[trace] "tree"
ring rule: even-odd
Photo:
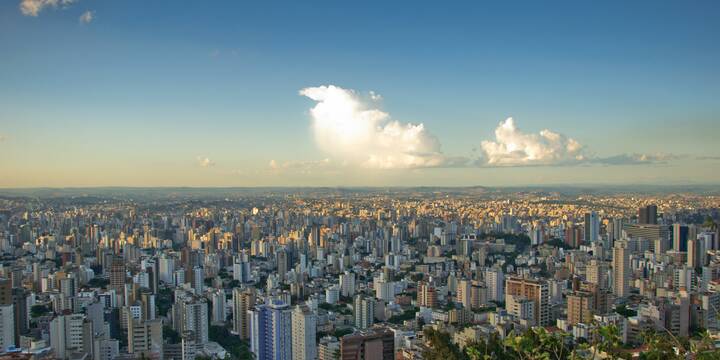
[[[181,338],[178,332],[173,329],[172,327],[165,325],[162,330],[163,332],[163,337],[167,342],[171,344],[175,344],[180,343]]]
[[[618,305],[615,310],[615,312],[627,318],[628,317],[636,316],[637,312],[633,310],[627,308],[626,305]]]
[[[681,360],[685,359],[685,351],[676,352],[676,345],[665,336],[658,334],[652,331],[642,333],[644,343],[647,347],[646,351],[642,352],[640,355],[640,360]]]
[[[50,311],[48,307],[44,305],[33,305],[30,312],[32,318],[43,316],[49,313]]]
[[[448,333],[435,330],[431,328],[428,328],[423,331],[428,346],[424,352],[423,350],[423,359],[432,360],[465,360],[466,358],[465,354],[452,342]]]
[[[210,326],[209,331],[209,339],[219,344],[228,351],[233,359],[252,359],[253,354],[250,352],[248,344],[240,339],[238,336],[232,335],[227,327],[219,326]]]
[[[96,288],[104,288],[109,284],[109,280],[101,278],[97,278],[90,279],[87,284],[89,287]]]
[[[612,325],[599,326],[594,329],[589,343],[580,339],[573,340],[571,335],[563,332],[548,333],[544,328],[534,328],[521,334],[510,333],[503,341],[496,332],[487,339],[468,344],[463,350],[452,342],[449,334],[429,328],[424,330],[427,349],[423,353],[423,358],[430,360],[509,360],[513,359],[530,360],[569,360],[594,359],[601,356],[606,359],[631,359],[632,353],[623,350],[618,326]],[[677,338],[669,332],[665,333],[646,332],[642,334],[645,347],[640,354],[640,360],[659,360],[663,359],[676,360],[686,359],[689,354],[694,354],[696,360],[720,360],[720,350],[715,349],[714,342],[707,331],[690,344],[686,338]]]

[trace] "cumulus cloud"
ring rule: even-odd
[[[280,163],[274,160],[269,163],[270,169],[277,171],[292,169],[318,169],[332,166],[337,169],[349,165],[359,165],[366,168],[383,169],[405,169],[435,167],[466,167],[470,166],[489,167],[541,166],[638,165],[666,164],[682,157],[674,154],[622,154],[606,157],[595,156],[576,140],[563,134],[547,129],[535,133],[522,131],[511,117],[499,123],[494,132],[494,139],[482,141],[478,149],[472,149],[477,155],[476,161],[471,161],[466,157],[445,155],[437,138],[426,130],[423,124],[404,123],[393,119],[376,105],[383,98],[373,91],[363,95],[349,89],[329,85],[302,89],[299,93],[315,101],[315,106],[311,108],[312,128],[317,146],[331,157],[324,162],[290,162]]]
[[[49,7],[54,8],[61,6],[67,6],[77,1],[75,0],[21,0],[19,7],[22,13],[27,16],[37,16],[44,9]]]
[[[79,21],[84,24],[87,24],[93,21],[95,12],[93,11],[87,10],[89,11],[85,11],[79,18]]]
[[[437,138],[428,132],[423,124],[402,123],[391,119],[389,115],[376,107],[375,103],[382,98],[372,91],[366,99],[352,90],[330,85],[302,89],[299,93],[317,102],[310,112],[315,140],[321,150],[344,162],[358,164],[364,167],[380,169],[415,168],[445,166],[449,160],[441,151],[441,146]]]
[[[495,130],[495,139],[481,142],[480,155],[475,164],[479,166],[492,167],[543,166],[616,165],[644,165],[665,164],[685,157],[681,155],[664,153],[646,154],[640,153],[622,154],[605,157],[600,157],[593,155],[582,145],[574,139],[559,133],[546,129],[536,133],[526,133],[519,128],[513,118],[509,118],[500,123]]]
[[[199,166],[204,167],[211,167],[215,165],[215,162],[210,159],[207,157],[198,156],[197,159],[196,157]]]
[[[479,163],[494,166],[552,165],[582,162],[586,159],[582,145],[573,139],[547,129],[543,130],[538,133],[526,133],[517,127],[513,118],[509,118],[499,124],[495,130],[495,141],[482,141],[481,147],[482,156]]]

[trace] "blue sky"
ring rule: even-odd
[[[715,1],[561,2],[375,2],[301,1],[278,2],[77,1],[23,0],[45,6],[35,16],[22,13],[20,0],[0,2],[0,137],[0,173],[0,186],[173,185],[209,186],[282,185],[483,185],[569,183],[717,183],[720,161],[711,158],[720,156],[716,146],[720,120],[720,40],[719,4]],[[388,120],[423,125],[423,133],[409,143],[390,146],[373,139],[350,146],[323,143],[317,136],[322,119],[312,116],[312,108],[324,103],[380,110],[389,115],[374,123],[373,138],[382,133]],[[334,103],[298,95],[300,89],[332,85],[356,95],[357,102]],[[526,148],[511,152],[494,132],[507,117],[515,118],[511,139],[525,139]],[[581,152],[567,151],[566,143],[534,138],[544,128],[582,145]],[[502,149],[488,152],[482,141],[500,144]],[[89,10],[93,18],[87,23],[78,19]],[[381,101],[367,98],[370,90],[382,96]],[[328,114],[331,123],[347,112]],[[624,155],[621,165],[606,159]],[[449,158],[463,158],[461,166]],[[540,155],[531,151],[540,145]]]

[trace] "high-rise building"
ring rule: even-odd
[[[68,315],[59,315],[50,322],[50,345],[55,354],[56,358],[63,359],[67,358],[69,354],[74,352],[81,353],[92,354],[92,345],[93,335],[92,322],[86,319],[85,314],[70,314]]]
[[[639,239],[639,238],[646,239],[649,243],[650,249],[658,253],[666,251],[672,246],[672,234],[669,226],[653,224],[624,224],[623,229],[627,235],[628,238]],[[660,243],[660,248],[658,249],[656,244]]]
[[[160,257],[158,262],[159,264],[159,280],[163,281],[166,284],[173,284],[174,278],[173,280],[175,269],[175,258],[170,257],[163,253]]]
[[[289,305],[281,301],[277,300],[270,303],[255,306],[255,310],[251,310],[251,319],[250,334],[251,350],[255,355],[256,360],[292,360],[292,315]]]
[[[504,302],[504,290],[505,280],[504,274],[501,268],[490,268],[485,271],[485,280],[488,291],[488,300],[498,302]]]
[[[594,284],[598,285],[600,288],[605,289],[608,287],[607,270],[607,263],[599,259],[591,259],[589,263],[586,268],[586,273],[587,281]]]
[[[0,305],[12,304],[12,288],[13,288],[11,280],[6,278],[0,278]]]
[[[356,360],[360,359],[367,360],[395,360],[394,347],[394,333],[387,329],[373,329],[362,332],[358,332],[342,337],[340,344],[340,360]]]
[[[174,329],[181,334],[187,331],[192,331],[192,338],[197,345],[207,344],[209,335],[208,313],[208,305],[206,299],[186,292],[180,293],[176,292],[176,302],[172,305],[173,323]]]
[[[697,290],[697,280],[694,268],[688,266],[684,266],[674,270],[673,282],[674,288],[680,290],[689,292]]]
[[[14,325],[15,343],[16,345],[20,344],[20,336],[25,334],[29,327],[28,294],[27,290],[20,288],[12,289],[12,295],[14,310]]]
[[[365,296],[361,294],[357,294],[354,300],[354,309],[355,327],[361,329],[365,329],[370,327],[374,323],[375,305],[375,299]]]
[[[657,205],[647,205],[649,206],[639,208],[638,213],[638,224],[657,224]]]
[[[236,259],[233,265],[233,279],[238,281],[241,283],[245,283],[249,282],[251,278],[250,267],[250,263],[246,261],[240,259]]]
[[[318,360],[337,360],[336,354],[340,354],[340,343],[337,338],[330,336],[326,336],[321,338],[318,346]]]
[[[341,295],[345,297],[353,297],[355,294],[355,273],[349,272],[347,271],[340,275],[339,283],[340,282]]]
[[[684,252],[688,251],[689,229],[687,225],[675,224],[673,226],[672,238],[673,244],[673,250],[677,251]]]
[[[537,326],[535,312],[535,301],[531,300],[521,295],[508,295],[506,298],[506,308],[509,314],[513,315],[520,323],[525,325],[526,327]]]
[[[582,291],[574,291],[567,295],[567,319],[569,324],[574,325],[580,323],[589,323],[593,318],[593,297],[590,293]]]
[[[472,309],[472,304],[471,297],[472,289],[471,291],[472,284],[471,280],[465,280],[458,281],[456,298],[458,302],[462,304],[464,308],[468,309]]]
[[[584,218],[584,237],[585,243],[589,243],[597,241],[599,237],[600,231],[600,225],[599,218],[596,212],[592,211],[594,212],[585,213]]]
[[[287,273],[291,267],[290,262],[290,256],[285,248],[281,248],[276,251],[277,268],[277,272],[281,282],[284,282]]]
[[[434,308],[438,306],[438,296],[436,291],[434,287],[426,283],[422,282],[418,284],[417,295],[417,305],[423,307]]]
[[[614,294],[618,297],[624,297],[629,295],[630,289],[631,274],[630,263],[630,257],[631,249],[629,248],[629,244],[627,240],[620,240],[615,242],[613,250],[613,285]]]
[[[128,353],[133,354],[136,358],[145,357],[158,356],[162,357],[163,341],[162,319],[157,319],[144,321],[135,319],[131,317],[128,324]]]
[[[506,299],[508,295],[520,297],[533,301],[534,309],[534,323],[539,326],[546,326],[551,324],[549,305],[549,290],[547,282],[541,280],[518,277],[513,276],[506,279],[505,292]]]
[[[194,289],[196,294],[201,295],[204,290],[204,270],[201,266],[196,266],[192,268],[191,286]]]
[[[15,328],[15,316],[12,302],[11,304],[0,305],[0,352],[4,352],[8,348],[17,345],[16,341]]]
[[[116,339],[111,339],[105,336],[101,337],[97,336],[93,341],[93,360],[112,360],[118,358],[119,354],[119,341]]]
[[[576,224],[570,223],[565,230],[565,243],[569,246],[573,248],[577,248],[582,244],[584,239],[583,234],[583,228]]]
[[[239,335],[240,339],[250,339],[250,316],[249,311],[255,306],[255,294],[254,289],[250,288],[246,289],[238,288],[233,288],[233,332]]]
[[[124,289],[126,278],[126,267],[125,263],[121,257],[114,256],[110,264],[110,288],[120,291]]]
[[[315,360],[317,356],[316,336],[317,330],[317,317],[306,304],[296,306],[292,313],[292,356],[293,360]]]
[[[702,246],[702,241],[698,239],[689,239],[687,243],[687,266],[693,268],[701,267],[704,263],[700,264],[700,254],[705,251]]]
[[[217,289],[212,292],[211,296],[212,304],[212,314],[211,321],[214,323],[225,323],[227,317],[226,304],[226,295],[224,289]]]

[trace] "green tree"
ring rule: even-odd
[[[449,333],[437,331],[431,328],[426,328],[423,333],[428,344],[428,346],[423,353],[423,359],[430,360],[465,360],[466,358],[465,354],[452,342]]]

